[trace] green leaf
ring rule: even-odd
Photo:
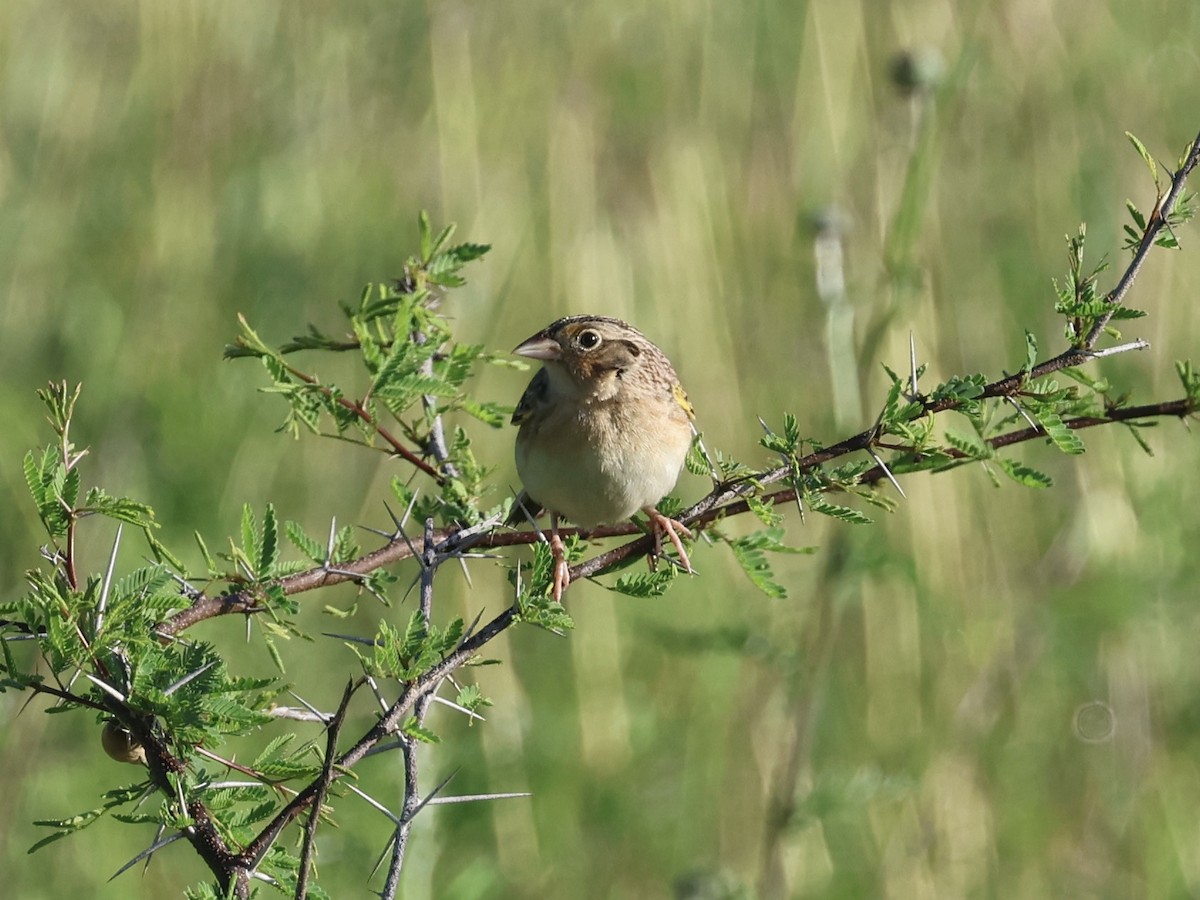
[[[981,440],[977,435],[961,433],[948,428],[945,432],[945,439],[949,444],[970,459],[981,460],[991,459],[995,454],[992,448]]]
[[[273,664],[281,674],[286,673],[286,666],[275,642],[267,633],[263,634],[264,643],[271,658]]]
[[[243,315],[239,313],[237,318],[242,330],[241,334],[235,340],[234,344],[225,346],[224,357],[228,359],[247,357],[269,358],[275,356],[274,352],[256,333]]]
[[[1132,201],[1128,200],[1126,202],[1127,209],[1130,215],[1140,232],[1144,233],[1146,226],[1146,221],[1144,216]],[[1136,236],[1140,239],[1140,233]]]
[[[1115,320],[1126,320],[1142,318],[1148,315],[1145,311],[1135,309],[1123,306],[1119,306],[1111,309],[1111,318]]]
[[[474,418],[494,428],[500,428],[507,424],[512,412],[511,407],[488,402],[478,402],[465,397],[459,400],[457,405]]]
[[[701,442],[702,436],[698,434],[693,437],[693,441],[685,458],[685,467],[689,473],[699,476],[710,476],[712,471]]]
[[[734,557],[752,583],[767,596],[776,599],[786,598],[787,592],[785,588],[774,580],[771,568],[762,549],[755,541],[755,534],[747,537],[728,541]]]
[[[27,484],[41,520],[49,535],[54,538],[60,537],[66,534],[70,520],[59,500],[63,486],[66,480],[66,470],[52,447],[47,447],[43,453],[40,461],[31,453],[27,453],[23,460],[23,469]]]
[[[483,696],[478,685],[472,684],[470,685],[465,685],[460,689],[455,702],[459,705],[473,712],[475,712],[482,708],[492,707],[493,703],[488,697]]]
[[[73,415],[73,410],[82,388],[82,384],[76,384],[73,389],[69,389],[65,381],[50,383],[47,388],[37,390],[37,395],[47,409],[52,426],[57,434],[64,437]]]
[[[256,770],[260,769],[269,762],[275,761],[282,757],[284,748],[295,739],[296,735],[292,733],[280,735],[270,741],[254,760],[250,767]]]
[[[765,525],[769,527],[777,526],[782,521],[783,516],[775,505],[766,502],[755,495],[747,494],[744,498],[750,511]]]
[[[1107,379],[1101,378],[1095,378],[1083,370],[1077,368],[1070,367],[1060,370],[1061,373],[1086,386],[1091,390],[1097,393],[1103,394],[1108,393],[1111,389],[1111,384]]]
[[[424,262],[431,262],[431,258],[439,254],[439,252],[456,230],[456,225],[452,223],[443,227],[436,237],[433,240],[430,246],[430,253],[422,257]]]
[[[186,888],[184,894],[184,900],[229,900],[230,894],[220,893],[213,885],[206,883],[200,883]],[[232,892],[234,883],[231,879],[230,893]]]
[[[407,735],[424,743],[431,744],[435,744],[440,743],[440,738],[437,734],[421,725],[417,720],[415,716],[410,716],[406,721],[402,727],[402,731]]]
[[[735,540],[741,545],[770,552],[798,555],[811,555],[817,549],[813,547],[795,547],[785,544],[782,540],[784,533],[783,529],[774,527],[761,530]]]
[[[782,528],[767,528],[743,537],[726,540],[736,559],[751,582],[768,597],[779,599],[787,597],[787,590],[775,581],[765,554],[769,552],[796,554],[811,554],[815,548],[795,548],[782,543],[783,532]]]
[[[259,577],[268,577],[272,574],[278,558],[278,526],[276,514],[272,504],[268,503],[265,509],[258,557],[258,571]]]
[[[42,469],[33,453],[29,450],[23,458],[23,470],[25,479],[32,498],[39,509],[44,505],[46,492],[42,477]]]
[[[1025,331],[1026,347],[1025,361],[1021,371],[1026,374],[1030,373],[1035,365],[1037,360],[1037,350],[1038,350],[1036,338],[1032,333],[1027,330]]]
[[[112,519],[148,529],[158,527],[153,509],[147,504],[124,497],[114,497],[106,493],[102,488],[93,487],[88,492],[80,511],[99,514]]]
[[[244,503],[243,507],[240,525],[242,542],[241,546],[248,564],[253,565],[253,561],[259,557],[258,536],[258,531],[256,518],[249,503]]]
[[[1144,145],[1135,135],[1127,131],[1126,136],[1146,165],[1151,174],[1156,187],[1160,187],[1160,181],[1156,162]]]
[[[34,825],[58,829],[57,832],[35,843],[27,852],[31,854],[47,845],[87,827],[97,821],[114,808],[129,803],[144,792],[144,785],[138,785],[111,790],[104,793],[105,802],[102,806],[67,818],[55,820],[38,820],[33,822]]]
[[[422,260],[428,260],[431,256],[434,250],[432,235],[432,228],[430,222],[429,215],[426,210],[421,210],[418,217],[418,230],[420,254]]]
[[[814,495],[806,498],[810,508],[815,512],[832,517],[851,524],[871,524],[873,520],[858,510],[830,503]]]
[[[1175,369],[1187,397],[1194,403],[1200,403],[1200,371],[1195,368],[1191,360],[1178,360],[1175,364]]]
[[[633,597],[644,598],[661,596],[665,594],[676,576],[676,570],[674,566],[667,566],[658,571],[648,573],[626,574],[619,577],[611,589],[618,593]]]
[[[398,649],[401,659],[410,659],[418,656],[429,633],[428,625],[424,615],[419,610],[415,610],[410,616],[405,632],[399,643]]]
[[[289,540],[311,561],[322,565],[325,561],[325,546],[307,535],[299,524],[289,520],[285,525],[285,532]]]
[[[954,376],[945,383],[935,388],[929,398],[934,401],[949,399],[959,401],[972,400],[982,395],[987,382],[986,378],[983,374],[977,373],[967,376]]]
[[[446,253],[451,256],[461,264],[473,261],[485,255],[491,249],[491,245],[487,244],[469,243],[463,243],[449,249]]]
[[[530,624],[535,625],[556,634],[562,634],[575,628],[574,621],[560,603],[555,602],[548,597],[528,597],[521,600],[518,620]]]
[[[1125,422],[1126,429],[1147,456],[1153,457],[1155,455],[1153,449],[1143,437],[1140,432],[1142,424],[1134,422]],[[1154,424],[1152,423],[1145,423],[1148,425]]]
[[[451,652],[456,648],[462,639],[465,632],[465,624],[463,618],[456,618],[449,623],[441,633],[440,638],[440,650],[443,655]]]
[[[532,546],[533,560],[528,568],[522,567],[522,572],[527,575],[527,580],[522,584],[517,599],[518,620],[539,626],[556,633],[562,633],[574,628],[574,623],[561,604],[554,601],[550,597],[553,578],[554,564],[552,550],[546,542],[538,542]],[[568,560],[579,553],[583,542],[573,537],[565,540]]]
[[[1085,448],[1080,438],[1064,424],[1061,418],[1055,413],[1049,410],[1034,410],[1034,416],[1045,431],[1047,436],[1061,452],[1070,455],[1075,455],[1083,453]]]
[[[1015,481],[1028,487],[1041,488],[1052,487],[1053,481],[1051,477],[1030,467],[1006,458],[997,458],[995,461],[1006,474]]]

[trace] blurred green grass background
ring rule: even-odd
[[[323,534],[329,520],[379,525],[390,465],[341,445],[274,435],[284,410],[259,393],[259,369],[219,359],[242,311],[272,341],[339,320],[333,302],[400,271],[421,207],[494,249],[452,301],[461,337],[505,350],[561,313],[596,311],[632,319],[671,354],[698,409],[708,445],[759,464],[757,414],[776,424],[791,410],[806,433],[830,442],[870,423],[886,387],[877,362],[904,369],[910,330],[933,384],[953,374],[1018,368],[1026,327],[1052,352],[1061,340],[1050,279],[1066,271],[1062,237],[1086,219],[1092,258],[1119,252],[1126,197],[1150,207],[1153,187],[1124,130],[1170,162],[1200,125],[1200,6],[1191,0],[1016,2],[525,2],[203,3],[6,1],[0,8],[0,337],[0,590],[13,596],[42,539],[21,478],[20,455],[49,440],[33,390],[54,378],[85,383],[75,439],[93,450],[86,478],[154,505],[167,543],[184,548],[194,528],[219,547],[247,500]],[[532,790],[532,799],[425,811],[405,875],[405,898],[1182,896],[1200,893],[1200,686],[1197,443],[1177,421],[1150,432],[1152,459],[1115,429],[1086,433],[1087,455],[1067,461],[1040,444],[1017,452],[1058,481],[1050,492],[993,486],[979,469],[908,481],[900,510],[867,529],[792,520],[788,539],[822,552],[779,563],[790,599],[760,597],[716,550],[695,555],[704,577],[679,583],[663,601],[633,602],[583,583],[568,596],[579,628],[568,640],[520,629],[494,646],[504,663],[477,676],[497,704],[482,727],[434,713],[443,744],[427,753],[427,787],[457,769],[451,792]],[[35,820],[90,808],[98,790],[133,778],[102,755],[92,722],[47,716],[0,696],[0,852],[8,897],[170,897],[205,874],[181,844],[158,855],[148,873],[102,882],[152,836],[108,821],[28,858]],[[1171,361],[1200,354],[1194,226],[1180,233],[1185,252],[1155,254],[1128,302],[1151,313],[1125,330],[1153,344],[1094,367],[1145,401],[1178,397]],[[811,215],[832,205],[844,216],[847,290],[860,343],[879,325],[878,354],[860,371],[831,343],[814,279]],[[909,240],[893,229],[917,135],[915,106],[888,79],[895,53],[933,47],[948,63]],[[335,897],[364,896],[387,822],[351,801],[320,841],[322,882]],[[351,660],[335,641],[286,648],[290,678],[315,704],[333,707]],[[448,573],[444,615],[499,609],[508,596],[499,572],[478,563],[472,591]],[[479,456],[496,463],[497,498],[514,483],[510,433],[478,429]],[[240,623],[203,626],[252,672],[266,669],[261,650],[239,648]],[[493,369],[478,384],[483,398],[515,401],[526,376]],[[398,764],[381,762],[363,775],[378,797],[398,797]],[[103,559],[113,535],[97,525],[84,552]],[[685,476],[679,493],[694,499],[705,484]]]

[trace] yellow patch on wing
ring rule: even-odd
[[[677,382],[672,385],[672,395],[676,402],[685,412],[690,420],[694,420],[695,416],[694,408],[690,402],[682,386]]]

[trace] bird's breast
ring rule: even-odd
[[[569,410],[555,410],[539,423],[536,433],[523,426],[516,447],[516,466],[526,491],[541,504],[584,528],[621,521],[647,505],[654,505],[673,488],[690,444],[690,429],[658,419],[635,422],[616,404],[598,404]]]

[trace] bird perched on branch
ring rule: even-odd
[[[555,562],[553,596],[557,601],[571,580],[564,547],[557,530],[562,517],[585,529],[624,520],[640,510],[649,517],[658,555],[664,535],[672,542],[684,570],[693,572],[680,535],[692,537],[686,526],[659,513],[655,504],[673,488],[692,441],[694,411],[667,356],[638,330],[616,318],[582,315],[562,318],[516,346],[514,353],[544,363],[524,392],[511,420],[519,426],[515,449],[516,465],[525,490],[518,502],[533,516],[543,508],[551,515],[551,546]]]

